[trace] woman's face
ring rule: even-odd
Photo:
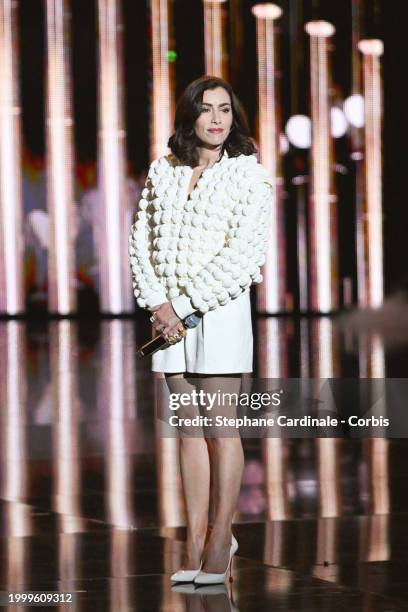
[[[230,95],[223,87],[216,87],[218,88],[205,90],[203,96],[201,113],[195,123],[195,133],[203,145],[209,148],[217,148],[221,146],[227,138],[229,134],[233,120]]]

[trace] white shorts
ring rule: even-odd
[[[253,341],[250,298],[250,292],[248,288],[240,296],[224,305],[206,313],[197,327],[187,330],[187,335],[183,340],[167,348],[156,352],[152,357],[152,370],[156,372],[175,373],[182,372],[211,374],[244,373],[253,372]]]

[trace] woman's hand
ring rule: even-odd
[[[177,328],[179,324],[180,326],[181,319],[178,317],[173,309],[171,302],[166,302],[162,304],[148,309],[150,312],[155,313],[156,317],[153,323],[153,327],[159,334],[170,335],[175,335],[177,332]]]
[[[167,340],[168,339],[172,337],[173,337],[177,338],[177,342],[181,340],[186,335],[186,331],[182,324],[182,323],[179,322],[176,326],[172,327],[165,335]]]

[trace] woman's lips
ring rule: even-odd
[[[220,128],[221,129],[209,129],[208,131],[212,133],[220,133],[224,131],[224,130]]]

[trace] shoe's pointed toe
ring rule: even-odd
[[[230,569],[232,558],[238,549],[238,542],[232,534],[231,541],[230,552],[228,565],[226,571],[223,573],[209,573],[201,571],[202,561],[199,568],[195,570],[180,570],[171,575],[170,580],[175,583],[190,583],[206,585],[215,584],[222,584],[225,580],[229,569]]]
[[[213,573],[201,572],[194,578],[194,584],[205,585],[216,584],[220,584],[224,582],[226,577],[226,573]]]
[[[176,582],[193,582],[195,578],[200,572],[201,565],[200,568],[193,570],[180,570],[176,572],[170,577],[171,581]]]

